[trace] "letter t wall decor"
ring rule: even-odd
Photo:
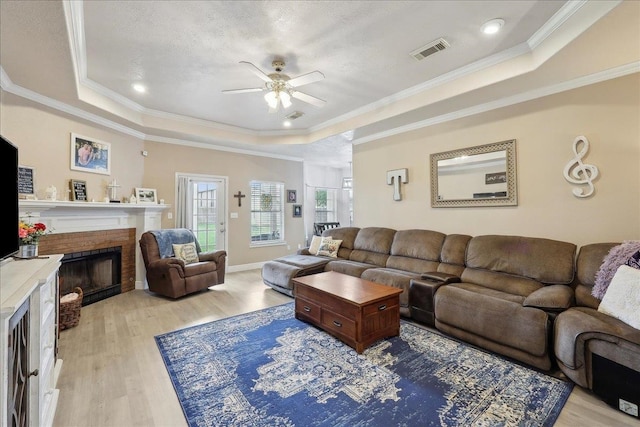
[[[408,168],[403,168],[401,169],[387,171],[387,185],[394,185],[394,191],[393,198],[396,202],[402,200],[402,197],[400,189],[400,183],[408,183]]]

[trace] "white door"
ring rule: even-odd
[[[189,179],[189,190],[190,210],[188,218],[190,222],[189,227],[195,233],[203,252],[218,250],[222,250],[226,249],[226,240],[225,236],[226,228],[226,197],[225,193],[226,183],[226,179],[217,177],[190,176]]]

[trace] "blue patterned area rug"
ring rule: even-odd
[[[189,426],[537,426],[552,426],[572,390],[572,384],[546,375],[442,336],[402,320],[400,336],[375,343],[361,355],[328,334],[294,317],[294,303],[287,304],[216,321],[157,336],[156,340],[181,404]]]

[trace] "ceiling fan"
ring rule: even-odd
[[[269,106],[269,112],[274,113],[278,111],[281,104],[283,108],[291,107],[291,97],[318,107],[323,107],[326,101],[297,90],[300,86],[316,82],[325,78],[324,74],[319,71],[314,71],[292,78],[282,72],[285,66],[285,61],[277,59],[271,62],[275,72],[270,74],[265,73],[252,63],[244,61],[240,62],[265,82],[264,87],[248,88],[228,90],[221,91],[226,94],[232,94],[267,91],[264,97]]]

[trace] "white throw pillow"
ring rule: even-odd
[[[310,254],[316,255],[322,242],[323,238],[322,236],[318,236],[314,235],[311,242],[308,250]],[[331,240],[333,238],[330,236],[329,236],[324,237]]]
[[[182,244],[172,244],[174,252],[176,258],[183,260],[185,264],[189,264],[194,263],[199,261],[199,259],[195,244],[193,241],[192,243]]]
[[[625,265],[621,265],[616,271],[598,308],[598,311],[616,318],[636,329],[640,329],[640,270]]]
[[[343,240],[334,240],[328,237],[324,237],[318,250],[317,255],[322,256],[328,256],[333,258],[337,258],[337,254],[340,246]]]

